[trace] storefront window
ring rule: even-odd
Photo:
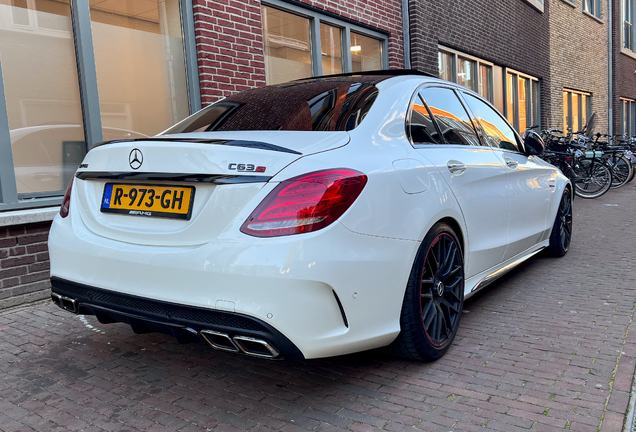
[[[338,74],[343,72],[342,49],[342,37],[340,28],[323,23],[320,24],[321,37],[322,63],[323,75]]]
[[[262,14],[265,58],[266,76],[267,84],[276,84],[312,76],[311,46],[310,39],[310,24],[309,19],[270,7],[261,6]]]
[[[0,46],[10,137],[18,194],[37,194],[47,192],[63,191],[86,152],[80,97],[69,1],[32,0],[0,5],[0,31]]]
[[[350,49],[351,53],[352,71],[356,72],[382,69],[382,45],[380,40],[358,34],[351,32],[351,45]]]
[[[142,4],[128,0],[110,0],[106,2],[92,0],[90,10],[99,93],[102,126],[104,139],[114,139],[155,135],[189,115],[188,95],[185,71],[184,53],[178,0],[147,1]]]

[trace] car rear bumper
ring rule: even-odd
[[[60,307],[71,312],[86,315],[94,315],[102,323],[124,322],[130,325],[135,333],[141,334],[152,332],[158,332],[174,336],[180,344],[204,340],[217,349],[233,352],[239,352],[260,357],[276,359],[290,359],[303,358],[302,353],[291,341],[270,325],[258,319],[240,314],[182,305],[123,294],[75,283],[54,277],[51,281],[52,287],[52,300]],[[240,341],[246,338],[260,342],[256,344],[245,344]]]
[[[169,247],[135,245],[101,237],[88,230],[77,213],[71,209],[70,217],[63,219],[56,216],[49,237],[53,292],[77,300],[81,314],[94,314],[105,321],[127,322],[138,331],[162,331],[187,340],[190,334],[199,339],[204,329],[225,333],[232,339],[235,335],[268,339],[284,357],[318,358],[355,352],[388,345],[399,333],[399,317],[407,280],[419,243],[353,233],[337,222],[323,230],[302,235],[265,239],[256,239],[240,233],[199,246]],[[258,324],[260,328],[251,333],[236,325],[225,326],[199,319],[184,319],[166,311],[157,314],[140,307],[132,299],[194,310],[216,317],[238,317]],[[96,293],[127,296],[125,300],[113,303],[96,301]]]

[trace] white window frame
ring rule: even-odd
[[[628,56],[636,58],[636,29],[635,20],[636,16],[635,12],[636,4],[636,0],[621,0],[620,5],[620,48],[621,53],[628,55]],[[626,34],[629,34],[629,41],[627,41]],[[629,25],[629,31],[626,31],[626,26]],[[630,9],[626,15],[626,8]]]
[[[593,17],[598,19],[602,19],[601,6],[601,0],[582,0],[582,3],[583,11],[587,13]],[[588,1],[591,6],[592,10],[590,10],[588,6]]]
[[[261,2],[261,5],[273,8],[309,19],[310,23],[310,46],[313,76],[322,76],[322,56],[320,30],[320,23],[327,24],[341,29],[341,40],[343,68],[343,73],[352,73],[351,50],[351,33],[355,33],[381,41],[381,69],[388,69],[389,65],[388,50],[388,34],[356,24],[344,19],[337,18],[325,13],[293,4],[280,0],[267,0]]]

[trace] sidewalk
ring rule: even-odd
[[[123,324],[101,325],[92,317],[73,316],[48,303],[0,313],[0,431],[76,431],[264,431],[299,432],[308,430],[326,432],[341,430],[364,432],[379,429],[393,432],[446,431],[552,431],[566,429],[583,432],[622,431],[636,363],[636,328],[630,330],[636,299],[636,274],[632,271],[636,206],[636,185],[630,184],[593,201],[575,199],[575,228],[572,250],[562,260],[539,255],[467,302],[457,338],[446,356],[434,363],[418,363],[392,358],[378,351],[324,360],[288,362],[267,361],[217,352],[201,344],[179,346],[173,338],[156,334],[136,335]]]

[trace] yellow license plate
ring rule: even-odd
[[[194,187],[123,184],[106,183],[101,206],[101,212],[116,213],[137,216],[172,218],[190,220],[195,191]]]

